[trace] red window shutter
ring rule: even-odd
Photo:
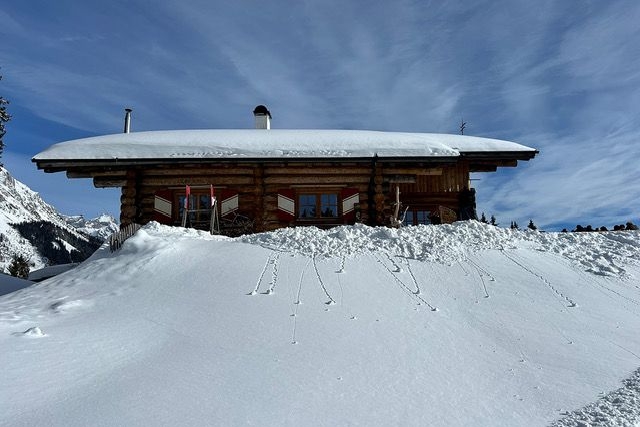
[[[218,193],[220,198],[218,203],[220,204],[220,216],[223,217],[229,214],[238,210],[239,202],[238,192],[236,191],[225,189]]]
[[[172,223],[172,204],[173,194],[171,190],[160,190],[155,193],[154,198],[154,211],[153,220],[158,222],[162,224],[167,224],[167,225]]]
[[[279,220],[288,222],[295,220],[295,192],[290,189],[279,189],[277,197],[277,208],[278,206],[277,215]]]
[[[342,207],[342,211],[343,219],[345,223],[354,223],[356,219],[356,208],[359,203],[359,192],[357,188],[346,188],[341,191]]]

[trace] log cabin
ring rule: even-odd
[[[388,225],[399,220],[408,225],[435,223],[475,218],[475,193],[470,184],[470,174],[474,172],[492,172],[501,167],[514,167],[535,157],[537,150],[509,141],[461,135],[370,131],[366,130],[301,130],[271,129],[271,114],[265,106],[259,105],[254,109],[255,129],[227,129],[130,132],[130,110],[126,109],[124,133],[59,142],[32,158],[38,168],[50,173],[65,171],[68,178],[92,178],[95,187],[121,187],[120,226],[158,221],[163,224],[210,228],[212,214],[221,220],[221,233],[228,234],[267,231],[283,227],[311,225],[323,228],[358,222],[370,225]]]

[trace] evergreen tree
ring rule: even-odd
[[[33,222],[25,222],[12,225],[20,234],[24,238],[37,248],[38,252],[49,260],[50,265],[62,264],[82,261],[89,257],[97,248],[101,246],[102,242],[95,238],[89,237],[85,240],[47,221],[35,221]],[[68,251],[66,242],[74,248]]]
[[[29,265],[28,260],[24,256],[20,255],[14,255],[11,263],[8,268],[9,273],[11,276],[20,278],[27,279],[29,274]]]
[[[3,138],[6,133],[5,127],[5,123],[9,121],[11,117],[6,110],[6,105],[10,102],[6,100],[0,95],[0,167],[4,165],[1,163],[2,156],[4,149],[4,145]],[[0,80],[3,78],[0,74]]]
[[[531,218],[530,221],[527,227],[532,230],[537,230],[537,227],[532,220]]]
[[[631,222],[627,222],[626,225],[626,230],[638,230],[638,226],[637,226]]]
[[[513,221],[512,223],[512,227],[510,228],[518,230],[519,228],[519,226],[516,221]]]
[[[494,226],[496,226],[499,224],[496,221],[496,219],[494,215],[492,215],[490,219],[490,224]]]
[[[481,221],[483,223],[488,223],[487,219],[486,218],[484,211],[481,216],[480,222]]]

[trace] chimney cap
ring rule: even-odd
[[[271,118],[271,115],[268,109],[263,105],[260,105],[256,106],[253,112],[254,116],[265,116],[265,115]]]

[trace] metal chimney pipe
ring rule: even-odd
[[[255,119],[255,125],[256,129],[270,129],[271,127],[270,123],[271,119],[271,115],[268,109],[263,105],[257,105],[253,111]]]
[[[124,129],[124,133],[130,133],[131,115],[132,109],[128,108],[125,108],[125,112]]]

